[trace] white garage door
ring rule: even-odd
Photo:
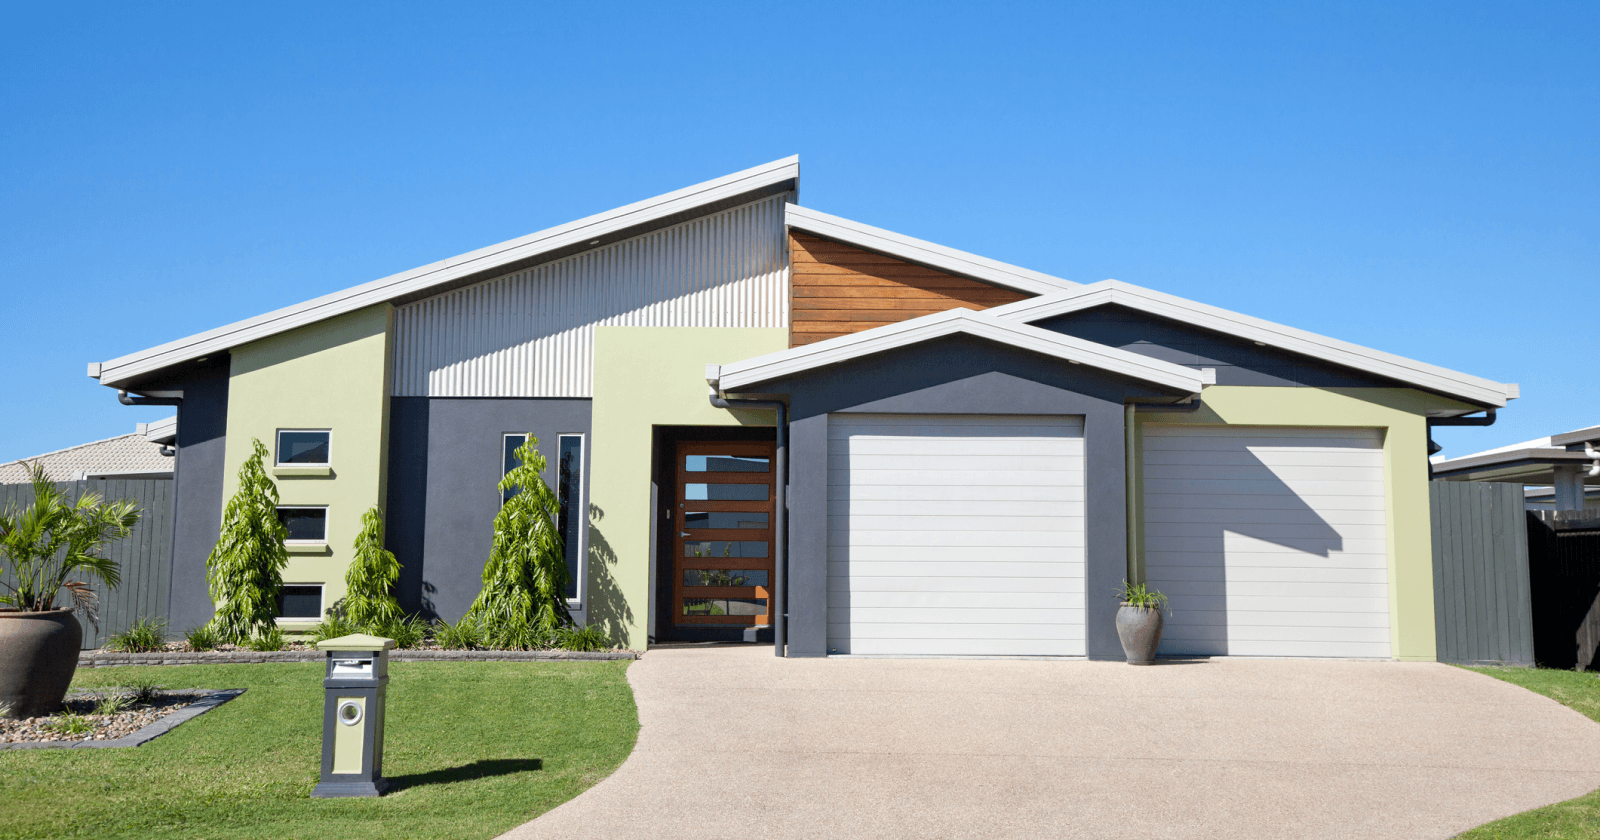
[[[1081,418],[1016,416],[835,415],[829,417],[829,648],[832,653],[866,655],[959,655],[1080,656],[1084,654],[1084,474]]]
[[[1161,646],[1161,653],[1389,658],[1390,654],[1387,536],[1381,432],[1361,429],[1198,428],[1146,426],[1144,430],[1145,556],[1148,583],[1169,595],[1171,608]]]

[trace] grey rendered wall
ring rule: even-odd
[[[185,397],[178,409],[177,449],[174,480],[175,514],[173,526],[169,627],[176,633],[209,621],[214,612],[206,580],[206,562],[219,536],[223,505],[224,463],[229,374],[229,359],[224,353],[184,380],[168,386],[183,389]]]
[[[925,344],[762,386],[764,392],[789,394],[792,417],[790,431],[788,653],[792,656],[826,656],[827,576],[827,426],[829,413],[1010,414],[1077,415],[1084,417],[1086,477],[1086,631],[1088,656],[1097,660],[1123,657],[1114,624],[1117,602],[1113,594],[1126,573],[1126,496],[1123,403],[1129,398],[1175,398],[1177,394],[1065,362],[1057,362],[977,339],[958,337]]]
[[[403,606],[453,622],[462,617],[481,588],[483,566],[492,545],[493,521],[501,503],[497,485],[503,473],[502,436],[509,433],[530,433],[539,438],[539,448],[549,463],[545,479],[553,482],[558,435],[591,433],[590,399],[521,398],[450,398],[394,397],[391,406],[387,545],[402,564],[401,595]],[[586,451],[583,482],[587,493],[591,455]],[[580,506],[587,516],[587,497]]]
[[[1436,481],[1430,483],[1437,652],[1438,661],[1458,663],[1491,662],[1532,666],[1535,658],[1526,520],[1521,484]]]

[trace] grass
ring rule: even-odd
[[[1600,840],[1600,791],[1594,791],[1581,797],[1519,814],[1481,826],[1458,836],[1460,840]],[[1600,723],[1600,675],[1567,670],[1496,667],[1468,667],[1467,669],[1511,683],[1551,698]]]
[[[143,746],[131,749],[0,751],[0,838],[275,838],[491,838],[568,800],[610,774],[631,752],[638,730],[636,707],[624,676],[627,662],[539,663],[404,662],[390,664],[383,772],[395,785],[382,799],[310,799],[319,775],[323,663],[303,663],[106,668],[80,671],[73,688],[125,686],[158,680],[168,688],[247,688],[246,694]]]

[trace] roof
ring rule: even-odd
[[[1516,384],[1504,384],[1439,367],[1114,280],[1105,280],[1048,296],[1025,300],[987,310],[986,314],[1001,319],[1031,323],[1074,312],[1114,304],[1249,340],[1259,345],[1275,348],[1392,380],[1485,407],[1502,407],[1520,394]],[[1454,414],[1470,413],[1472,409],[1465,409]]]
[[[739,392],[764,382],[948,336],[966,334],[1077,364],[1083,364],[1191,394],[1199,394],[1206,381],[1201,371],[1118,349],[962,308],[942,312],[728,364],[708,366],[707,379],[717,390]]]
[[[1595,462],[1583,449],[1586,442],[1600,442],[1600,427],[1592,427],[1486,450],[1458,457],[1432,459],[1434,478],[1453,480],[1521,482],[1534,485],[1551,484],[1554,480],[1553,470],[1557,466],[1587,466]]]
[[[82,444],[0,465],[0,484],[19,484],[29,481],[26,462],[38,462],[43,465],[47,476],[54,481],[68,481],[88,477],[141,475],[151,477],[166,477],[172,475],[174,459],[161,454],[162,445],[150,441],[142,431]],[[163,422],[175,422],[175,417]],[[138,424],[144,426],[157,424]]]
[[[136,432],[152,443],[171,443],[176,440],[177,430],[177,415],[150,423],[141,423],[136,425]]]
[[[1015,266],[791,204],[785,207],[785,220],[788,227],[906,261],[1035,295],[1045,295],[1076,288],[1079,284],[1036,271]]]
[[[799,159],[793,156],[390,276],[101,363],[89,363],[89,375],[112,387],[126,387],[147,375],[167,367],[381,303],[420,298],[501,274],[608,244],[757,198],[798,190]]]

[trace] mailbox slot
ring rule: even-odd
[[[372,657],[347,659],[337,658],[333,659],[332,676],[365,677],[372,677],[374,672]]]

